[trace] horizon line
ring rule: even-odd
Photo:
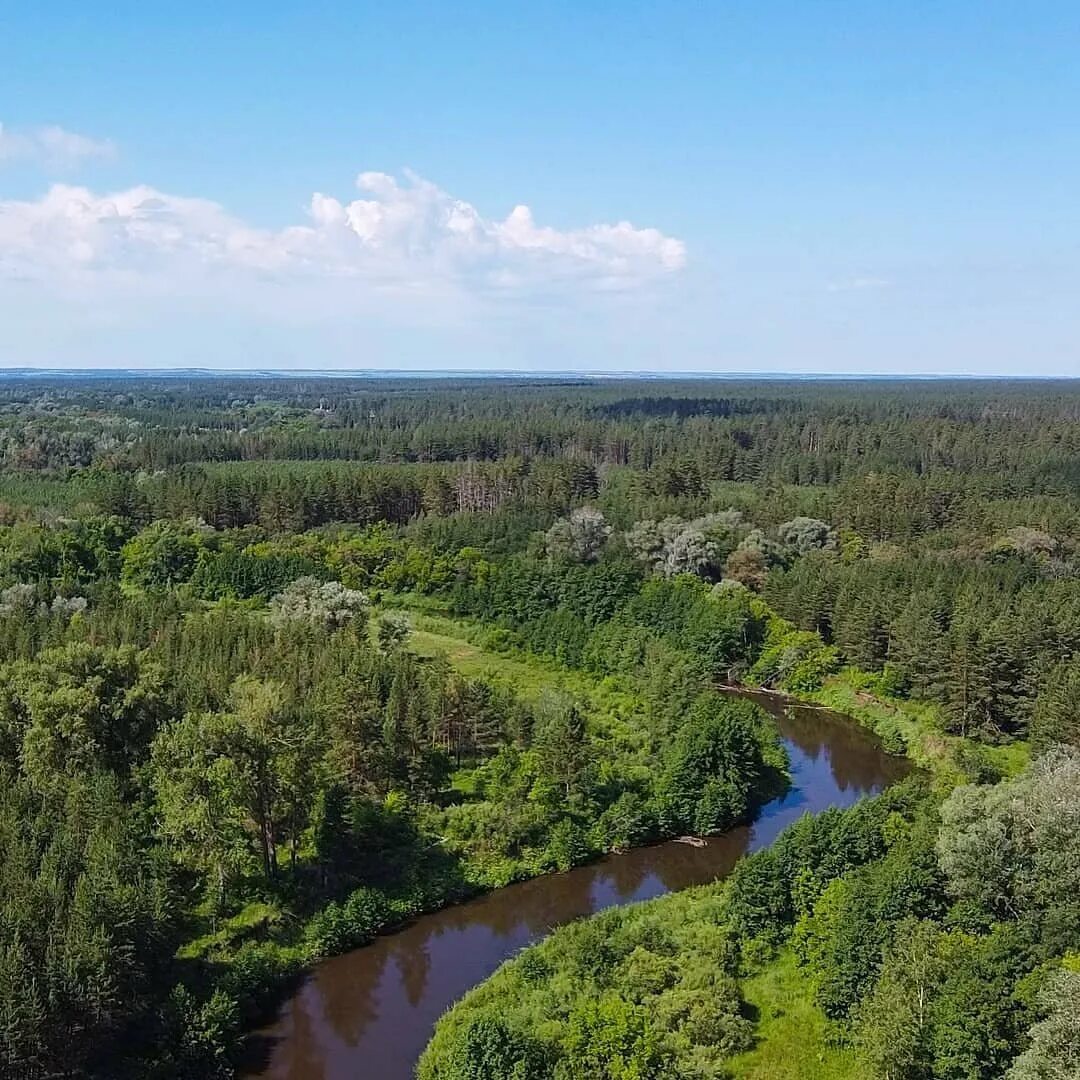
[[[492,378],[552,380],[571,378],[602,380],[630,379],[660,381],[690,380],[835,381],[1002,381],[1025,382],[1080,381],[1080,375],[1054,374],[914,373],[857,373],[766,371],[662,371],[654,369],[597,370],[583,369],[562,369],[538,371],[521,368],[492,369],[474,368],[327,368],[107,367],[0,366],[0,380],[39,377],[123,377],[200,378],[229,377],[263,379],[282,378],[405,379]]]

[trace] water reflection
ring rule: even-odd
[[[777,720],[791,759],[793,787],[782,797],[766,805],[752,827],[733,830],[701,848],[675,843],[640,849],[567,873],[518,884],[420,919],[412,925],[369,946],[321,964],[282,1009],[275,1023],[254,1038],[265,1062],[247,1076],[291,1080],[408,1080],[438,1016],[467,990],[487,977],[502,961],[559,925],[614,905],[647,899],[725,876],[742,854],[770,844],[785,827],[806,813],[849,804],[881,788],[907,772],[906,761],[885,755],[874,738],[848,720],[824,710],[786,706],[772,695],[753,695]]]

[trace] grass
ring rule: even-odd
[[[873,691],[863,673],[848,669],[828,678],[819,690],[798,696],[850,716],[879,735],[888,748],[903,753],[947,784],[963,783],[969,779],[973,763],[979,762],[1001,777],[1014,777],[1024,770],[1030,759],[1029,745],[1023,740],[1000,746],[992,746],[945,733],[940,710],[935,704],[887,697]]]
[[[949,786],[968,781],[976,759],[1001,777],[1014,777],[1024,769],[1031,755],[1023,740],[1000,746],[990,746],[945,733],[939,708],[931,703],[892,698],[875,691],[863,673],[848,669],[828,678],[820,690],[794,695],[848,715],[877,734],[891,751],[904,754]],[[498,652],[477,643],[500,632],[433,612],[411,610],[409,616],[413,628],[409,647],[421,656],[443,655],[461,674],[503,682],[525,697],[536,700],[547,690],[560,690],[589,705],[595,713],[627,717],[634,709],[634,696],[618,678],[599,679],[509,647]]]
[[[762,972],[746,980],[743,985],[744,996],[758,1014],[757,1043],[753,1049],[730,1059],[726,1066],[733,1080],[864,1080],[866,1074],[852,1049],[830,1045],[828,1020],[812,1000],[812,990],[806,976],[798,967],[790,950],[785,950]]]
[[[643,702],[639,694],[624,680],[614,676],[598,677],[513,648],[499,636],[502,632],[430,612],[409,611],[408,616],[412,628],[407,648],[423,657],[443,657],[462,675],[505,685],[522,698],[535,702],[552,691],[570,696],[585,710],[595,732],[617,739],[626,746],[641,743]]]
[[[277,906],[261,902],[252,902],[235,915],[219,921],[217,929],[186,942],[176,953],[179,959],[194,959],[214,952],[236,947],[244,940],[258,935],[279,923],[282,918],[282,912]]]
[[[467,624],[441,616],[429,614],[411,614],[412,629],[407,646],[420,656],[431,657],[442,655],[463,675],[474,678],[481,677],[507,683],[524,696],[535,698],[545,690],[558,689],[577,695],[586,695],[595,690],[595,682],[582,675],[532,656],[518,656],[510,653],[492,652],[469,640],[469,634],[477,632]]]

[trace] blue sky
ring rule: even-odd
[[[22,5],[0,17],[0,365],[96,366],[357,367],[1080,374],[1080,6],[1073,3],[823,3],[351,4]]]

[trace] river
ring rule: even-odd
[[[563,923],[617,905],[640,901],[723,877],[741,855],[768,845],[790,822],[833,806],[844,807],[902,777],[910,769],[907,760],[886,755],[873,735],[846,718],[822,709],[791,705],[772,695],[749,695],[775,715],[790,757],[792,785],[785,795],[765,805],[754,824],[713,838],[702,849],[676,842],[638,849],[569,872],[522,882],[418,919],[412,924],[370,945],[319,964],[281,1008],[275,1022],[252,1037],[254,1059],[260,1062],[245,1074],[250,1080],[408,1080],[439,1016],[458,998],[493,972],[506,959]]]

